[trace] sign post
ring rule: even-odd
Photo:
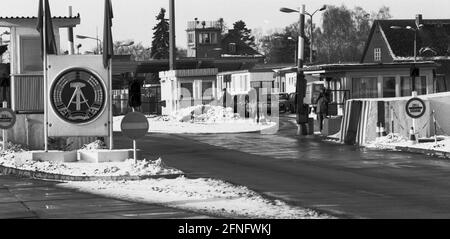
[[[7,138],[7,130],[12,128],[14,125],[16,121],[16,115],[12,110],[7,108],[7,102],[3,100],[3,105],[2,103],[3,108],[0,108],[0,129],[2,129],[2,143],[3,145],[2,150],[6,150]]]
[[[121,123],[121,130],[124,135],[133,140],[133,155],[135,163],[137,162],[137,157],[136,140],[145,136],[148,131],[149,127],[149,124],[146,116],[143,114],[139,112],[131,112],[126,115],[123,119]]]
[[[416,131],[416,119],[420,118],[425,114],[426,108],[425,102],[421,99],[417,97],[417,93],[413,91],[413,98],[412,98],[406,103],[406,107],[405,107],[407,115],[412,118],[412,122],[414,133],[415,135]]]

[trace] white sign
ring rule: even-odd
[[[61,56],[49,55],[48,86],[49,92],[48,97],[49,137],[76,136],[95,136],[100,137],[109,136],[108,123],[109,103],[109,95],[108,71],[103,66],[102,55],[63,55]]]

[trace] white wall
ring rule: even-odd
[[[286,93],[295,93],[296,91],[296,85],[297,73],[287,73],[286,76]]]

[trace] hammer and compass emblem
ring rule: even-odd
[[[57,77],[55,81],[53,82],[50,94],[52,107],[59,117],[66,121],[73,123],[87,123],[95,119],[98,115],[102,113],[106,103],[106,90],[101,80],[94,74],[85,69],[75,68],[66,71]]]
[[[81,110],[81,104],[86,104],[88,108],[89,107],[90,107],[86,98],[83,93],[82,88],[86,86],[86,84],[79,82],[73,82],[75,83],[71,83],[70,86],[71,88],[75,88],[74,92],[69,102],[69,104],[75,104],[76,106],[76,110],[79,111]]]

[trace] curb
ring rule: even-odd
[[[395,149],[400,151],[405,152],[420,154],[437,157],[450,159],[450,152],[435,150],[427,149],[423,149],[413,148],[402,146],[396,146]]]
[[[20,177],[24,177],[38,179],[46,180],[63,181],[125,181],[123,180],[130,181],[135,181],[147,179],[160,179],[158,178],[172,179],[177,178],[181,176],[185,176],[185,174],[178,174],[156,175],[129,176],[73,176],[57,174],[48,173],[37,171],[32,171],[13,168],[2,166],[0,166],[0,174],[7,175],[12,175]]]

